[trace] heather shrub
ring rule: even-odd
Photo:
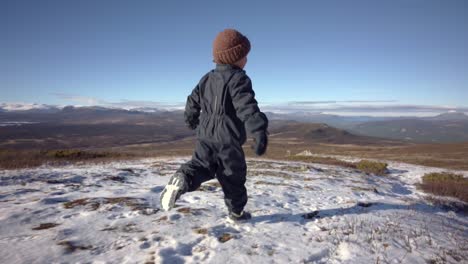
[[[386,163],[373,161],[367,160],[361,160],[355,164],[357,169],[364,172],[369,173],[371,173],[377,175],[383,175],[387,173],[388,172],[387,168],[388,164]]]
[[[456,174],[449,172],[442,172],[438,173],[431,173],[425,174],[422,178],[422,182],[419,187],[426,192],[442,196],[448,196],[457,198],[465,202],[468,202],[468,178],[463,177],[462,175]]]

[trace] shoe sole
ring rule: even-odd
[[[181,180],[176,178],[175,179],[171,179],[171,180],[166,186],[162,192],[160,198],[160,206],[163,211],[168,211],[174,207],[175,203],[178,198],[178,195],[183,186],[183,184]]]
[[[227,217],[230,222],[237,223],[242,223],[250,221],[252,218],[252,216],[251,216],[247,218],[242,218],[240,219],[229,216]]]

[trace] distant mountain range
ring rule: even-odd
[[[346,130],[355,134],[383,138],[403,140],[413,142],[461,142],[468,141],[468,115],[460,112],[449,112],[431,117],[383,117],[361,116],[343,116],[323,114],[311,114],[300,112],[301,113],[282,114],[268,113],[270,120],[293,120],[301,122],[314,123],[323,123],[338,128]]]
[[[403,140],[411,142],[459,142],[468,141],[468,116],[464,113],[452,111],[431,117],[384,117],[362,116],[343,116],[308,112],[282,113],[266,112],[269,119],[277,124],[283,124],[282,131],[281,126],[271,127],[280,130],[274,132],[286,134],[286,128],[289,134],[305,131],[297,122],[304,123],[325,124],[330,127],[336,127],[337,131],[331,132],[331,128],[314,131],[309,125],[310,133],[315,133],[313,138],[317,140],[325,134],[320,135],[324,130],[334,135],[330,141],[339,142],[351,141],[356,142],[364,142],[355,137],[362,136]],[[85,107],[66,106],[62,107],[39,104],[9,104],[1,103],[0,108],[0,131],[8,126],[31,126],[40,124],[69,125],[103,125],[110,124],[148,126],[155,126],[160,128],[164,126],[173,127],[177,130],[182,131],[177,138],[189,135],[191,133],[184,130],[183,115],[181,110],[171,111],[149,107],[127,109],[103,107],[99,106]],[[300,136],[306,137],[311,134],[304,133]]]

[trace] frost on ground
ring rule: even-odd
[[[55,168],[51,167],[0,172],[0,263],[100,262],[119,263],[198,263],[458,263],[466,263],[468,259],[468,220],[464,212],[455,212],[428,204],[414,185],[424,173],[434,171],[430,168],[404,164],[390,164],[390,174],[386,176],[367,175],[355,170],[325,165],[250,159],[247,186],[249,194],[248,210],[252,212],[253,220],[243,224],[233,224],[228,221],[220,187],[215,180],[206,183],[197,191],[183,195],[176,208],[169,212],[158,211],[159,195],[170,176],[186,158],[168,159],[152,159],[95,165],[78,165]]]

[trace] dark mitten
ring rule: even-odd
[[[190,129],[195,130],[199,124],[199,120],[198,116],[194,115],[187,115],[186,113],[185,118],[185,122]]]
[[[258,132],[254,134],[253,133],[253,137],[254,143],[252,147],[256,154],[256,155],[260,156],[264,154],[266,152],[268,143],[268,136],[266,132]]]

